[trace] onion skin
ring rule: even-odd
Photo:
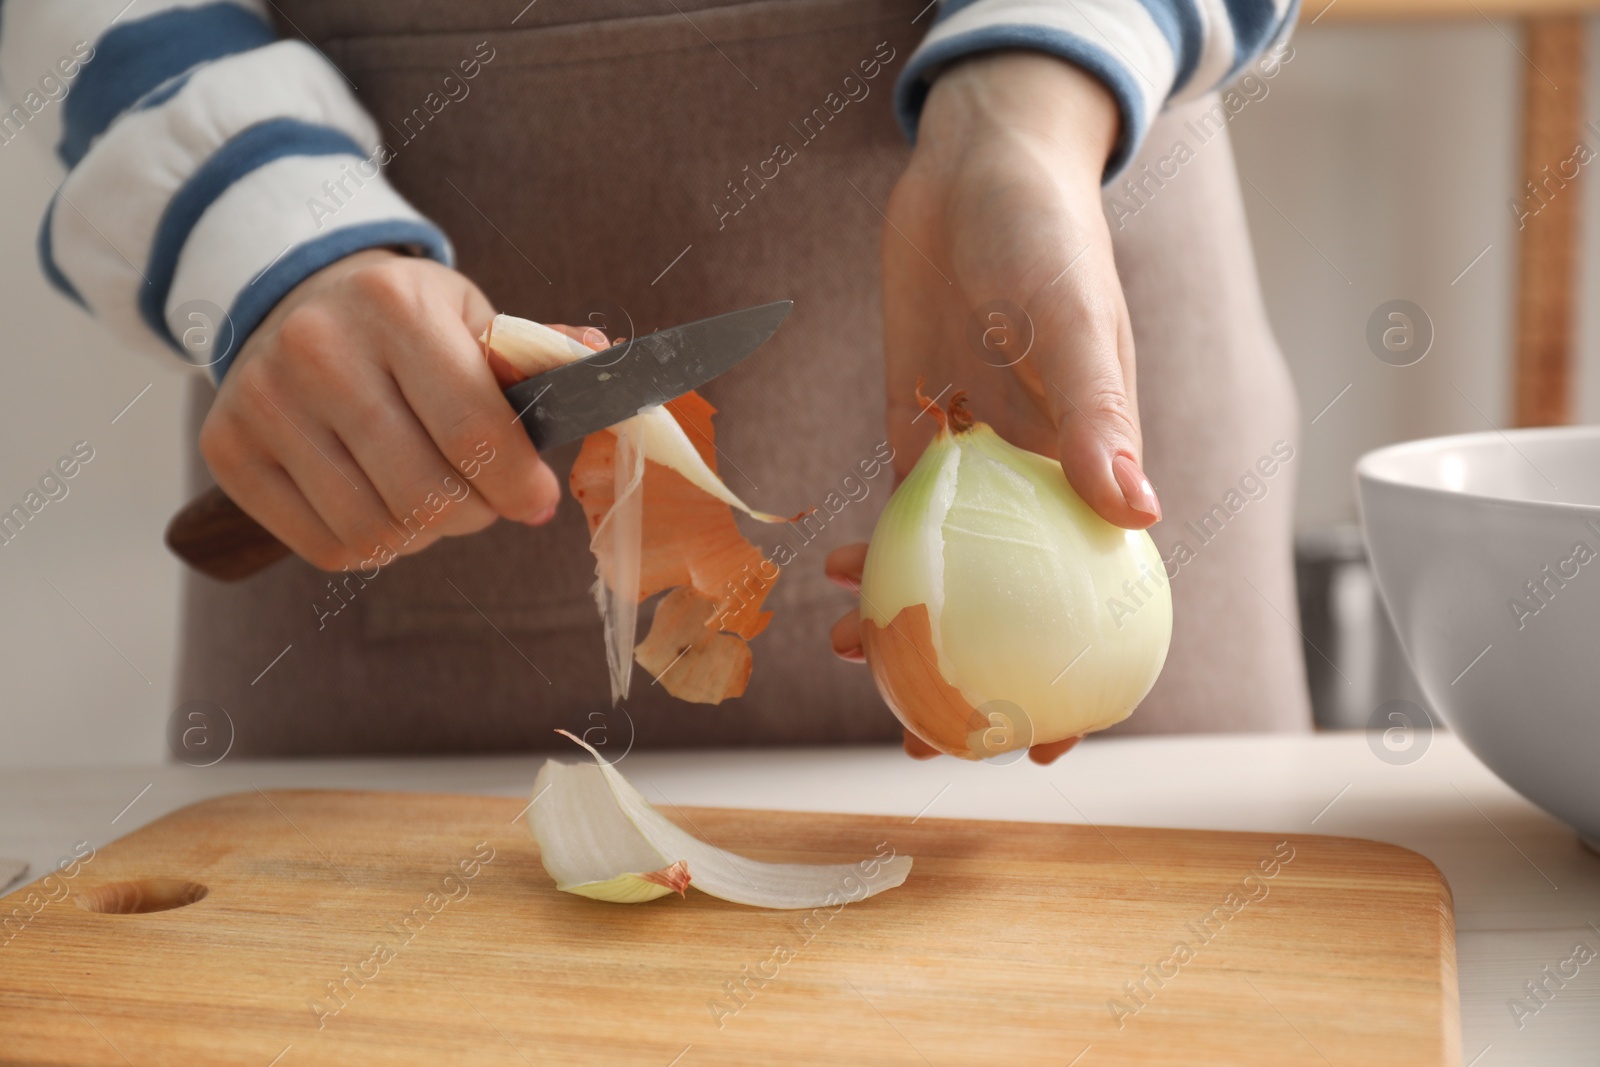
[[[975,746],[969,735],[989,729],[989,721],[961,695],[939,672],[937,651],[932,644],[930,614],[925,603],[903,608],[886,627],[879,627],[870,617],[861,619],[861,637],[863,650],[881,696],[908,729],[941,752],[975,759],[974,748],[985,748],[981,739]]]
[[[737,634],[720,632],[715,626],[718,603],[686,585],[675,588],[657,605],[649,634],[633,651],[636,662],[678,699],[712,705],[744,695],[752,671],[753,659],[749,645]]]
[[[688,864],[680,860],[659,871],[645,873],[638,876],[646,881],[665,887],[683,897],[691,881]]]
[[[940,431],[886,505],[870,543],[861,581],[861,638],[863,651],[881,697],[910,732],[940,752],[974,761],[1029,747],[1057,744],[1124,720],[1150,690],[1164,663],[1171,634],[1171,600],[1163,563],[1148,533],[1122,530],[1096,515],[1070,487],[1058,462],[1008,445],[985,424],[971,420],[958,393],[947,413],[927,403]]]
[[[570,492],[586,512],[597,569],[596,596],[604,626],[613,703],[627,696],[636,662],[666,691],[687,702],[714,704],[744,694],[753,662],[747,642],[763,630],[773,614],[761,607],[779,571],[738,529],[730,509],[737,509],[762,522],[786,522],[786,518],[754,510],[729,490],[717,474],[712,405],[692,391],[587,436],[569,475]],[[498,314],[479,339],[502,388],[598,351],[540,323]],[[636,645],[637,604],[662,590],[674,590],[656,609],[648,638]],[[629,874],[616,886],[601,886],[595,893],[639,893],[639,876]]]

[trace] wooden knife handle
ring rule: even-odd
[[[170,550],[196,570],[220,581],[233,582],[247,578],[290,554],[291,550],[242,510],[219,487],[214,487],[192,500],[173,517],[166,530],[165,539]]]

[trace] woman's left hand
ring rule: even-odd
[[[1143,529],[1161,518],[1159,504],[1142,467],[1132,334],[1101,201],[1100,182],[1120,123],[1116,104],[1101,82],[1066,62],[1039,52],[1005,51],[968,58],[941,75],[932,87],[919,123],[918,145],[889,199],[882,239],[882,261],[888,432],[899,478],[909,471],[935,430],[935,419],[921,417],[915,389],[920,378],[937,403],[964,389],[973,414],[1014,445],[1057,458],[1077,493],[1106,520],[1124,528]],[[842,585],[858,586],[866,545],[852,545],[830,554],[827,573]],[[862,659],[858,615],[852,611],[833,628],[833,650],[846,659]],[[1076,742],[1072,739],[1032,749],[1033,759],[1048,763]],[[907,751],[917,757],[935,753],[907,732]]]

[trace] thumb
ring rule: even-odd
[[[1045,399],[1056,420],[1058,456],[1070,484],[1098,515],[1119,527],[1143,530],[1161,519],[1161,508],[1153,486],[1143,470],[1142,437],[1138,419],[1131,334],[1124,311],[1116,325],[1104,330],[1071,330],[1061,335],[1068,339],[1045,374]]]

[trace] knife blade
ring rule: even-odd
[[[647,407],[665,403],[727,371],[759,348],[787,317],[793,302],[785,300],[724,314],[619,342],[610,348],[520,382],[502,391],[537,449],[544,450],[616,424]],[[240,581],[290,554],[290,550],[236,505],[220,488],[214,487],[189,502],[168,524],[165,541],[171,550],[193,568],[221,581]]]
[[[504,390],[505,397],[513,407],[536,448],[545,450],[623,421],[647,407],[666,403],[726,372],[754,352],[776,331],[792,309],[792,301],[784,300],[707,318],[623,341],[610,348],[527,379]]]

